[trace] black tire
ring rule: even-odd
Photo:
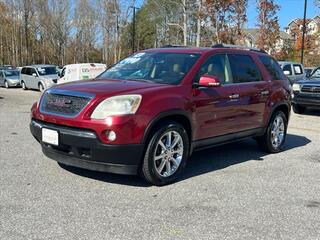
[[[40,92],[44,92],[45,89],[42,83],[40,83],[38,84],[39,90]]]
[[[189,156],[189,140],[188,135],[186,131],[183,126],[175,122],[166,122],[160,126],[157,131],[153,133],[148,143],[145,153],[141,168],[142,175],[146,180],[152,184],[159,186],[165,185],[174,182],[178,177],[181,173],[185,167]],[[160,140],[165,134],[171,132],[169,131],[174,131],[179,134],[182,140],[183,144],[183,152],[181,161],[179,166],[171,176],[165,177],[162,176],[157,172],[154,159],[154,153],[158,144]]]
[[[303,107],[299,105],[293,104],[292,107],[294,113],[298,114],[302,114],[306,111],[306,107]]]
[[[8,88],[10,87],[7,81],[4,82],[5,88],[9,89]]]
[[[22,81],[21,84],[23,90],[27,90],[26,83],[25,85],[24,81]]]
[[[276,111],[272,116],[268,124],[268,126],[264,135],[260,137],[256,138],[257,141],[260,148],[264,151],[268,153],[277,153],[284,149],[283,148],[286,138],[287,133],[287,129],[288,121],[286,115],[281,111]],[[283,139],[281,143],[278,147],[275,147],[272,143],[272,133],[271,133],[274,122],[277,117],[281,117],[283,121],[284,125],[284,135]]]

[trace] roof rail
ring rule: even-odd
[[[216,44],[210,47],[215,48],[229,48],[240,49],[252,51],[263,53],[268,53],[262,49],[255,48],[246,46],[239,45],[223,44]]]
[[[159,48],[186,48],[187,46],[180,45],[176,45],[166,44],[168,45],[164,45]]]

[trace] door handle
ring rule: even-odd
[[[238,94],[232,94],[228,96],[230,97],[228,98],[233,99],[237,99],[241,96]]]
[[[265,95],[263,96],[268,95],[269,95],[269,90],[265,90],[261,92],[260,91],[260,95]]]

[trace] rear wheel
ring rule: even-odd
[[[27,90],[27,88],[25,82],[22,81],[21,83],[22,87],[23,90]]]
[[[294,113],[301,114],[305,112],[306,108],[307,107],[303,107],[299,105],[294,104],[293,106],[292,104],[292,106]]]
[[[9,86],[9,85],[7,81],[4,82],[5,88],[7,88],[8,90]]]
[[[40,82],[38,86],[41,93],[42,92],[45,90],[43,84],[41,83]]]
[[[278,111],[273,114],[273,115],[269,123],[266,131],[264,135],[258,138],[257,139],[258,143],[262,150],[263,150],[270,153],[275,153],[280,152],[283,148],[284,143],[286,138],[287,130],[287,118],[283,112],[282,111]]]
[[[162,185],[168,184],[176,180],[179,175],[185,167],[189,154],[189,141],[187,133],[184,128],[180,124],[173,122],[168,122],[158,129],[153,135],[148,143],[147,149],[145,153],[142,165],[142,174],[145,179],[149,182],[155,185],[161,186]]]

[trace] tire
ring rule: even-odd
[[[21,84],[23,90],[27,90],[27,89],[26,85],[24,81],[22,81]]]
[[[259,145],[262,150],[268,153],[275,153],[280,152],[283,148],[285,141],[287,133],[287,125],[288,123],[286,115],[281,111],[276,111],[272,116],[270,120],[266,131],[264,135],[260,137],[257,138],[258,145]],[[276,120],[281,122],[283,122],[278,125],[282,127],[276,128],[277,122],[276,124]],[[277,138],[274,136],[277,135]],[[282,131],[282,136],[281,134]]]
[[[5,88],[7,88],[8,90],[9,86],[9,85],[7,81],[4,82]]]
[[[45,89],[42,83],[40,83],[38,84],[39,90],[40,92],[44,92]]]
[[[174,182],[178,177],[185,167],[189,156],[189,140],[188,135],[186,131],[183,126],[175,122],[166,122],[154,132],[149,141],[147,147],[142,164],[141,169],[142,176],[150,183],[159,186],[165,185]],[[171,136],[171,147],[169,147],[169,136]],[[155,157],[159,157],[166,156],[155,161]],[[160,140],[162,143],[161,145]]]
[[[293,104],[292,107],[294,113],[299,114],[303,114],[305,112],[306,108],[299,105]]]

